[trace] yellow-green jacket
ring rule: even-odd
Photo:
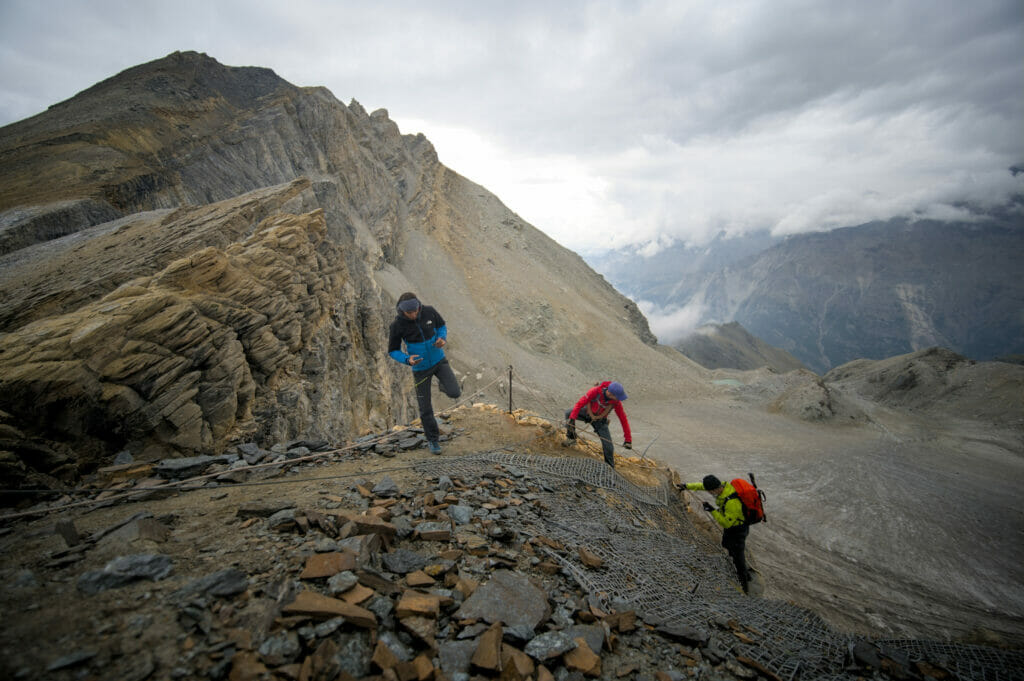
[[[711,512],[716,521],[724,528],[734,527],[743,524],[745,520],[742,503],[736,495],[736,491],[729,482],[723,482],[723,489],[716,499],[717,509]],[[686,483],[685,489],[699,491],[705,489],[703,483]]]

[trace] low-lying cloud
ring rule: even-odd
[[[700,324],[705,310],[704,304],[696,303],[690,303],[682,307],[672,307],[664,308],[645,300],[639,300],[637,305],[648,321],[651,330],[661,344],[670,345],[692,334]]]

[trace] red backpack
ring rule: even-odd
[[[729,481],[736,493],[729,498],[737,497],[741,502],[746,523],[752,525],[766,520],[763,503],[766,497],[764,492],[758,489],[755,483],[739,478]]]

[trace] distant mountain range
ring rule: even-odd
[[[1024,353],[1024,279],[1019,274],[1024,246],[1024,220],[1020,211],[1009,210],[972,223],[897,219],[819,233],[794,236],[713,270],[701,267],[701,260],[724,259],[765,242],[764,234],[730,246],[725,242],[713,244],[708,253],[675,258],[680,264],[674,283],[662,271],[656,280],[635,259],[631,268],[611,257],[597,262],[614,284],[634,297],[671,309],[689,306],[701,309],[700,323],[737,322],[766,343],[788,352],[819,374],[856,358],[880,359],[934,346],[944,347],[976,360],[989,360]],[[660,338],[661,342],[674,343],[677,339]]]

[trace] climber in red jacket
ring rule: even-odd
[[[600,437],[604,459],[607,464],[614,468],[614,448],[609,427],[608,415],[614,409],[622,428],[624,436],[623,446],[627,449],[632,449],[631,431],[622,403],[628,397],[622,385],[615,381],[604,381],[591,388],[571,409],[566,411],[567,426],[565,446],[570,446],[576,442],[575,420],[578,419],[591,424],[596,434]]]

